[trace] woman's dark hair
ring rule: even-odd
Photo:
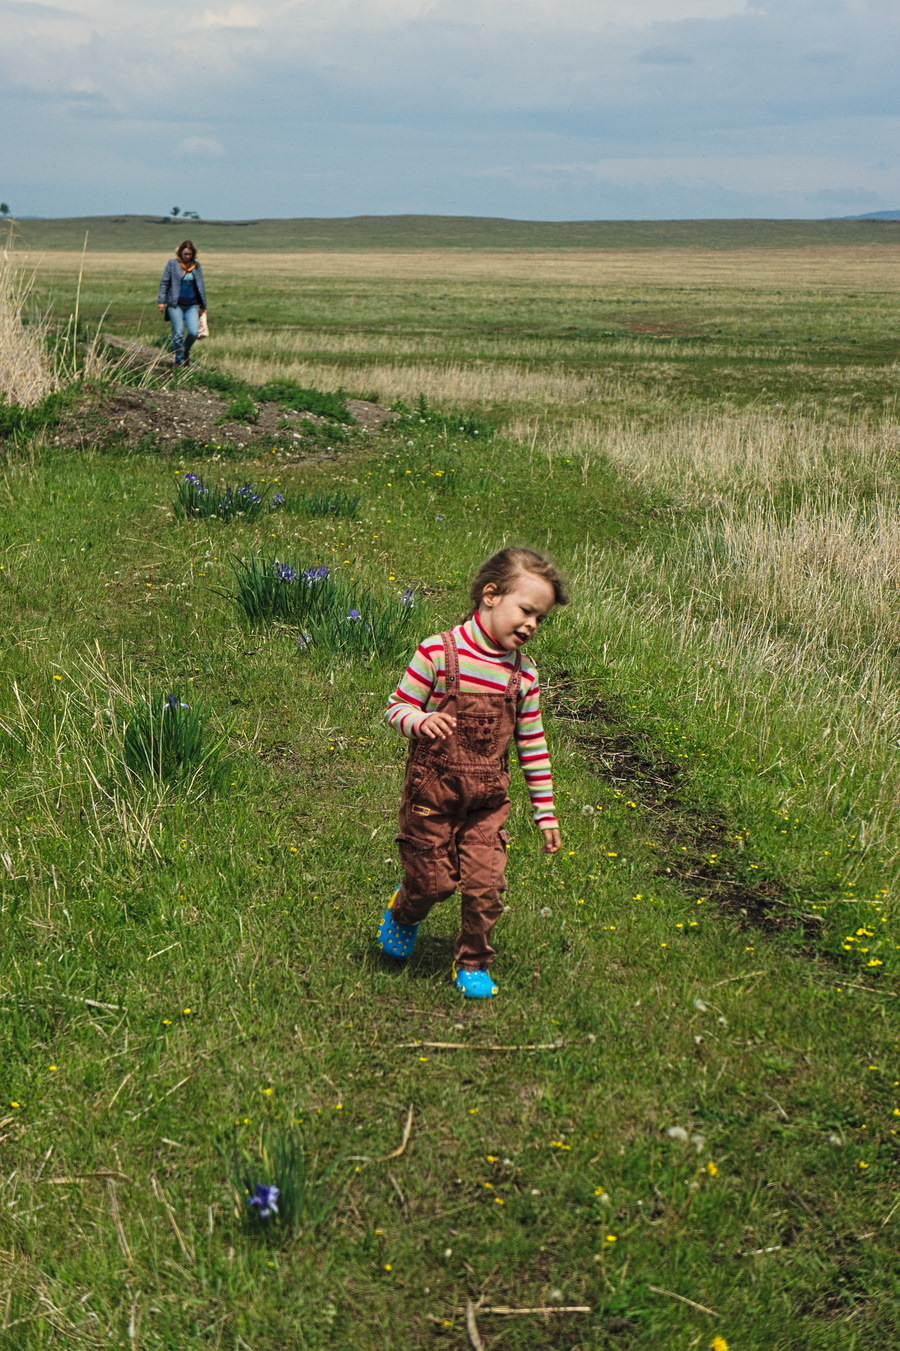
[[[192,240],[184,240],[178,247],[176,251],[176,255],[181,261],[183,251],[187,248],[191,249],[193,253],[193,257],[196,262],[197,258],[197,252]]]
[[[471,584],[470,597],[474,611],[479,608],[487,585],[493,585],[500,596],[511,591],[518,577],[525,573],[536,576],[546,581],[554,590],[554,606],[564,606],[570,603],[567,584],[548,555],[523,547],[511,546],[496,553],[482,564]]]

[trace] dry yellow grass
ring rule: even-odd
[[[632,392],[629,382],[615,373],[599,371],[594,375],[581,376],[563,369],[533,370],[517,365],[464,364],[459,362],[394,364],[373,362],[339,366],[315,361],[275,361],[270,358],[233,358],[221,353],[217,364],[224,370],[257,385],[275,378],[289,379],[306,386],[328,389],[351,387],[357,393],[377,392],[380,401],[390,403],[400,399],[410,403],[423,393],[429,402],[462,404],[489,408],[499,403],[507,404],[567,407],[586,403],[614,405],[629,397]]]
[[[210,279],[217,274],[231,277],[274,278],[282,276],[317,278],[502,281],[520,283],[532,276],[537,283],[585,285],[620,283],[672,286],[782,287],[786,300],[791,291],[857,289],[896,292],[900,284],[900,246],[883,245],[878,247],[713,251],[667,249],[636,251],[438,251],[407,252],[383,251],[344,253],[247,254],[205,250],[202,261]],[[151,253],[87,253],[84,276],[92,277],[112,267],[124,277],[159,277],[167,255],[163,250]],[[77,276],[82,254],[60,251],[21,255],[43,278]]]
[[[549,451],[590,463],[603,454],[650,492],[663,492],[679,505],[694,506],[739,492],[776,493],[789,484],[804,485],[827,497],[834,487],[897,481],[900,464],[900,424],[889,418],[877,423],[862,419],[838,425],[823,420],[751,411],[673,419],[658,427],[581,417],[562,433],[544,433]],[[530,444],[538,429],[534,419],[520,418],[510,425],[510,433]]]
[[[59,387],[59,380],[47,348],[47,324],[40,322],[22,323],[30,291],[30,281],[20,265],[6,249],[0,258],[0,395],[10,402],[24,406],[33,406]]]

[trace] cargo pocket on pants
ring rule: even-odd
[[[506,855],[510,840],[510,833],[505,829],[500,829],[498,833],[493,885],[494,889],[502,892],[506,887],[505,875]]]
[[[404,871],[404,880],[407,893],[411,899],[431,898],[437,895],[437,875],[436,852],[434,844],[406,834],[399,834],[396,838]]]

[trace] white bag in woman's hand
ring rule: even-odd
[[[204,310],[199,316],[198,325],[198,331],[197,335],[198,339],[209,338],[209,330],[207,318],[207,314]]]

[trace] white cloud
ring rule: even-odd
[[[186,158],[215,159],[221,158],[226,152],[221,142],[211,137],[189,136],[180,141],[173,153],[177,156]]]
[[[259,28],[262,24],[262,15],[259,10],[236,2],[223,12],[217,12],[207,9],[196,22],[197,26],[203,28],[236,28],[240,29]]]

